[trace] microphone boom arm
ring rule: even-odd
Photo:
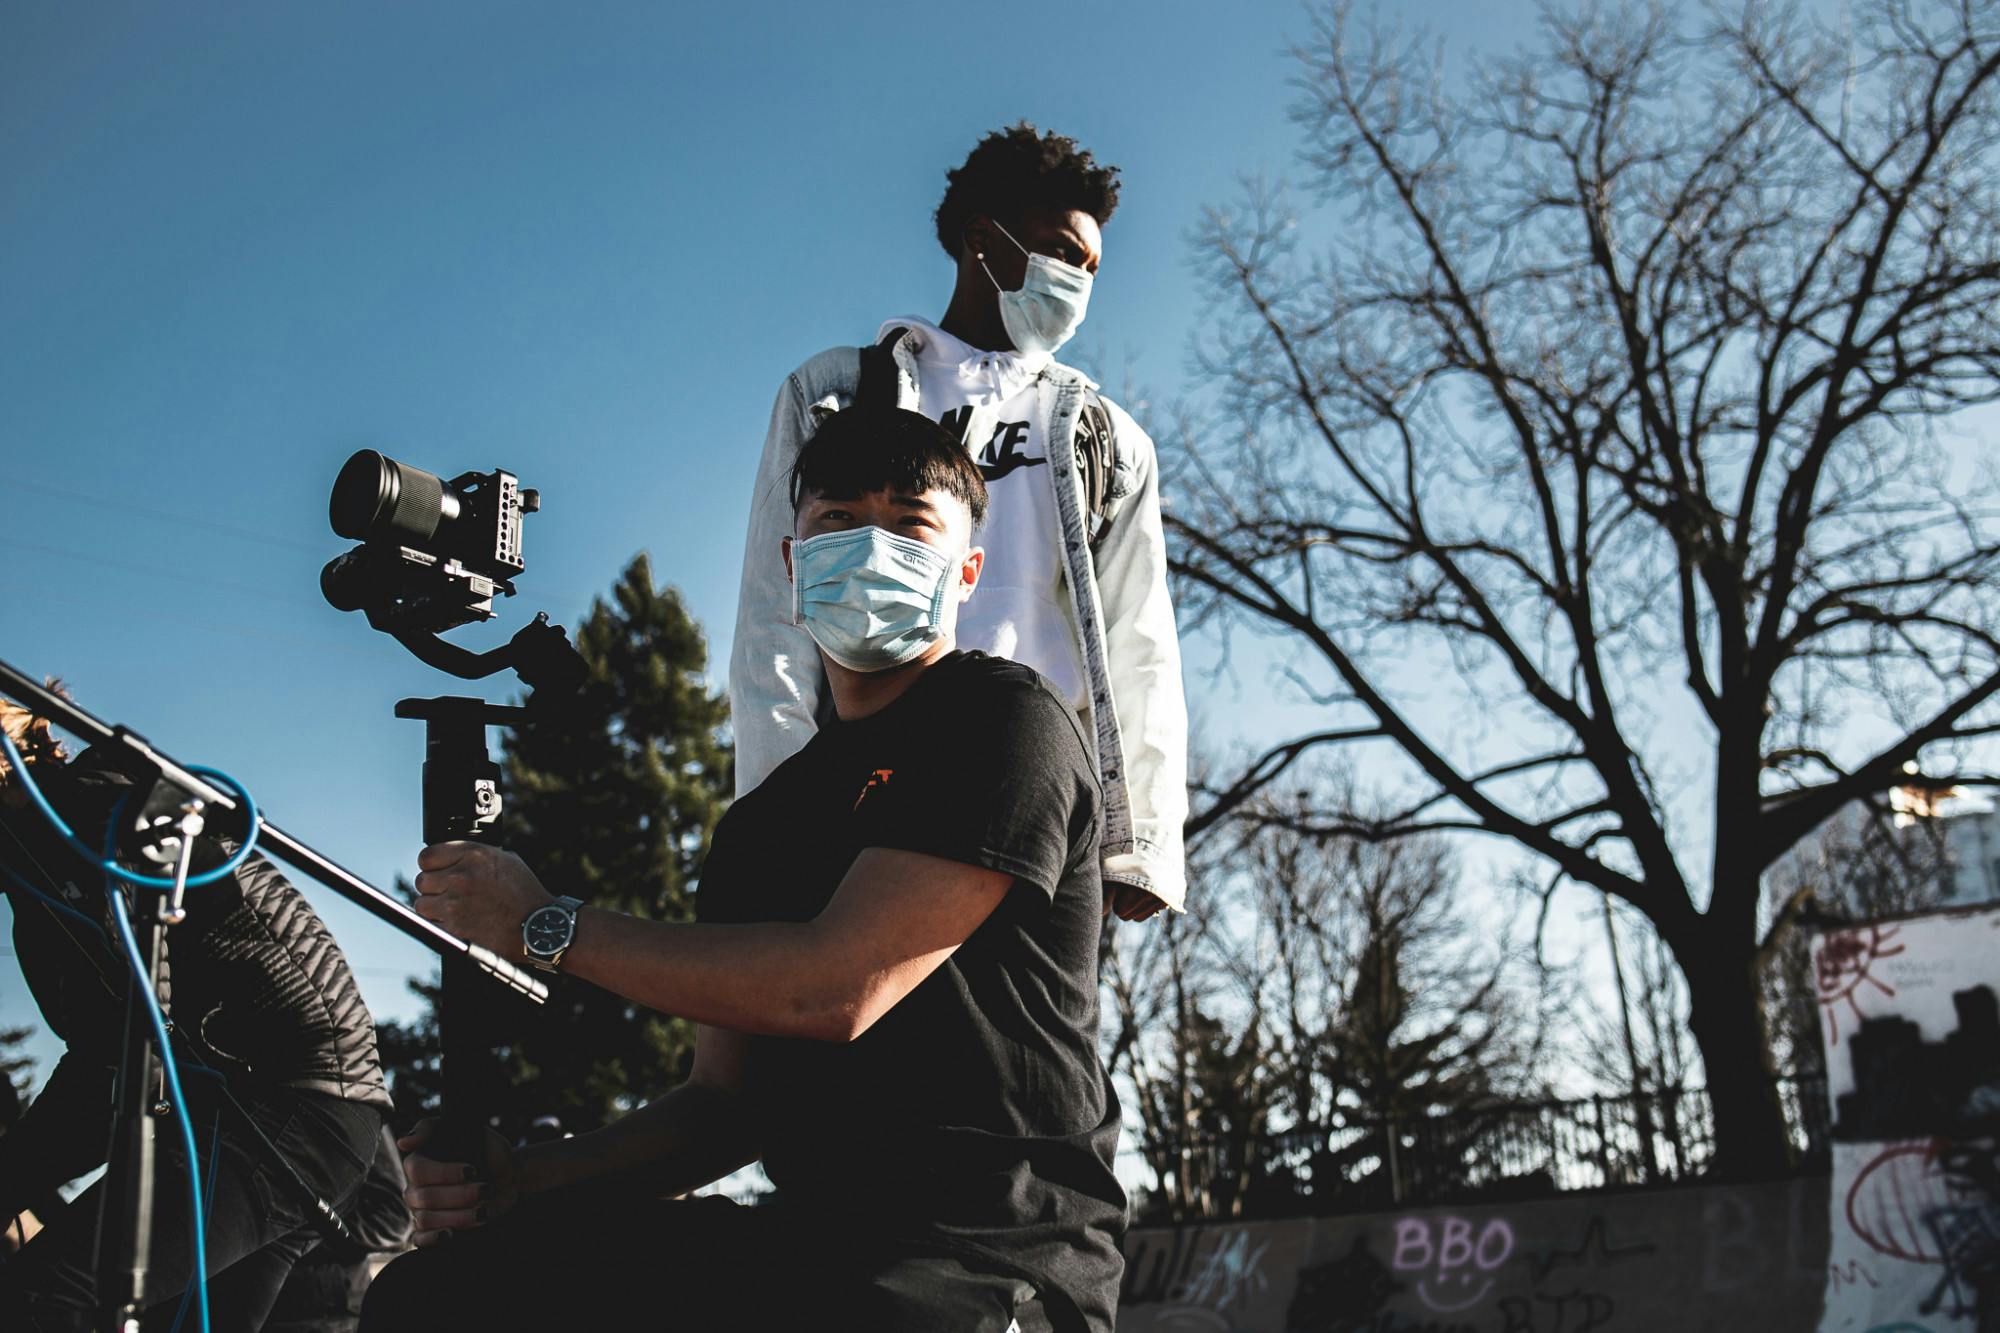
[[[547,1001],[548,986],[528,971],[482,947],[462,941],[265,818],[259,818],[259,841],[290,865],[441,956],[469,963],[537,1004]],[[106,724],[6,662],[0,660],[0,690],[90,744],[110,747],[119,755],[118,766],[138,779],[159,778],[216,808],[233,811],[240,807],[234,795],[194,774],[126,727]]]

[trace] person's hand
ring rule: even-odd
[[[1114,914],[1125,921],[1144,921],[1167,907],[1164,900],[1137,886],[1113,881],[1105,881],[1105,914]]]
[[[413,906],[418,913],[463,940],[486,947],[503,958],[523,958],[522,924],[532,911],[555,901],[517,855],[481,843],[457,840],[428,846],[418,856],[419,873],[414,881],[419,897]]]
[[[410,1133],[398,1139],[407,1183],[404,1197],[413,1214],[413,1244],[426,1247],[449,1240],[454,1233],[491,1223],[509,1212],[518,1200],[519,1188],[512,1153],[505,1139],[490,1129],[485,1130],[485,1161],[480,1164],[437,1160],[419,1151],[438,1128],[439,1121],[428,1118],[419,1122]]]

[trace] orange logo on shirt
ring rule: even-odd
[[[893,769],[878,769],[873,771],[854,803],[853,810],[858,811],[860,805],[870,791],[886,785],[893,773]]]

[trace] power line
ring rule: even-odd
[[[180,628],[234,635],[290,645],[317,654],[333,652],[379,660],[378,656],[344,642],[315,638],[226,622],[207,622],[190,620],[184,613],[163,611],[127,603],[119,605],[115,614],[120,617],[139,617],[165,622]],[[19,580],[0,580],[0,586],[45,594],[48,590],[45,584],[32,584]]]
[[[157,565],[149,565],[0,535],[1,545],[156,578],[162,572]],[[289,605],[297,602],[299,598],[258,587],[181,573],[173,575],[175,583],[194,584],[232,593],[259,597]]]
[[[324,554],[328,546],[279,536],[106,496],[17,478],[9,478],[9,486],[65,500],[138,515],[182,527],[192,527],[247,541],[314,554]]]
[[[340,550],[338,543],[313,543],[206,520],[130,502],[33,481],[9,478],[7,485],[67,500],[135,514],[181,527],[193,527],[244,540],[306,553],[329,559]],[[581,596],[573,590],[536,588],[540,598],[585,606],[597,600],[610,601],[608,592],[600,591]],[[14,542],[32,549],[153,575],[158,569],[111,562],[101,557]],[[239,586],[211,583],[211,585],[291,602],[290,596]]]

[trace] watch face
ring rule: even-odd
[[[571,931],[571,918],[562,908],[552,905],[538,909],[524,923],[525,945],[530,952],[537,954],[552,954],[566,945]]]

